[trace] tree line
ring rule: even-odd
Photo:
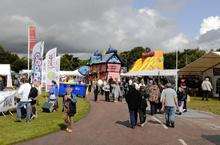
[[[22,70],[28,68],[28,58],[26,57],[19,57],[17,54],[6,51],[6,49],[2,46],[0,44],[0,64],[10,64],[11,66],[11,70],[17,72],[17,73]],[[82,66],[87,64],[88,60],[81,60],[77,57],[72,56],[74,55],[67,54],[63,54],[61,58],[61,65],[60,63],[61,70],[64,70],[69,71],[74,70]],[[30,61],[30,66],[31,64],[31,59]],[[46,55],[45,53],[44,55]]]
[[[20,57],[16,54],[5,50],[0,44],[0,64],[11,64],[11,69],[16,72],[19,72],[20,70],[27,69],[27,65],[28,61],[27,57]],[[183,67],[199,58],[206,53],[204,50],[200,50],[199,48],[194,48],[196,49],[184,49],[184,50],[180,52],[179,50],[178,55],[178,69]],[[124,51],[119,53],[119,57],[121,58],[122,62],[122,66],[128,68],[128,70],[132,68],[132,66],[136,60],[140,58],[143,52],[145,52],[148,47],[144,48],[145,47],[136,47],[128,51]],[[81,66],[88,64],[89,60],[82,60],[79,58],[71,54],[63,54],[61,58],[61,70],[64,70],[69,71],[74,70],[80,67]],[[176,67],[176,52],[169,52],[164,54],[164,68],[167,69],[175,69]],[[219,51],[219,50],[220,49],[216,50]]]

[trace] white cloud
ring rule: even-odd
[[[153,48],[160,48],[166,50],[170,50],[173,48],[192,48],[197,44],[207,49],[209,43],[213,44],[219,41],[218,33],[211,32],[210,30],[216,30],[217,25],[212,24],[219,24],[219,17],[211,17],[204,20],[204,24],[201,24],[202,34],[207,34],[198,37],[198,41],[189,39],[182,33],[177,31],[176,24],[171,20],[162,16],[158,9],[160,4],[163,2],[158,0],[158,6],[153,9],[148,8],[136,9],[132,7],[132,0],[94,0],[90,1],[86,0],[45,0],[31,1],[21,0],[17,1],[9,0],[2,0],[0,7],[1,11],[0,16],[0,42],[1,43],[15,52],[25,53],[27,45],[26,26],[30,23],[37,25],[38,35],[38,40],[44,40],[46,44],[46,48],[58,47],[58,50],[62,53],[67,52],[75,54],[81,57],[87,56],[89,52],[90,54],[96,49],[107,49],[110,45],[121,50],[126,50],[136,46],[147,46]],[[162,8],[167,9],[170,3],[173,3],[170,9],[178,9],[183,6],[188,0],[178,3],[171,0],[166,0],[166,5]]]
[[[196,38],[197,44],[201,49],[208,50],[215,49],[213,50],[220,48],[220,17],[218,16],[209,16],[211,17],[204,18],[202,24],[201,22],[200,35]]]
[[[208,32],[208,31],[215,30],[219,29],[220,27],[220,17],[218,16],[211,16],[202,20],[204,21],[201,23],[200,34],[202,35]]]
[[[132,0],[95,0],[91,1],[83,0],[80,1],[76,0],[66,0],[62,1],[58,0],[36,1],[31,2],[24,0],[18,1],[3,0],[1,3],[0,8],[2,12],[0,16],[10,18],[4,21],[0,18],[0,33],[8,34],[6,38],[3,34],[0,38],[0,42],[3,42],[7,46],[17,48],[12,51],[20,52],[21,51],[25,52],[26,38],[26,30],[25,28],[27,23],[33,23],[37,24],[40,39],[45,41],[47,48],[57,46],[60,52],[83,53],[90,53],[96,49],[108,48],[109,44],[113,47],[118,48],[122,48],[123,50],[130,49],[135,46],[146,46],[154,48],[163,48],[163,42],[173,37],[177,34],[175,24],[168,19],[161,16],[158,11],[154,9],[144,8],[139,10],[132,7]],[[10,21],[14,16],[16,14],[22,18],[16,18],[16,21],[23,21],[18,23],[14,22],[10,25],[13,29],[8,28]],[[16,41],[12,43],[11,39]]]
[[[191,42],[190,41],[183,33],[179,33],[179,34],[172,38],[164,42],[164,46],[167,48],[171,48],[168,50],[172,51],[175,50],[179,49],[177,50],[185,49],[189,47]]]

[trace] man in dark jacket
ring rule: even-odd
[[[143,127],[145,123],[146,119],[146,112],[147,104],[147,100],[149,96],[149,94],[147,94],[147,93],[144,86],[142,86],[140,87],[140,91],[139,98],[140,96],[139,101],[140,101],[138,107],[139,116],[140,122],[141,127]]]
[[[0,76],[0,91],[3,91],[4,89],[4,83],[3,78],[4,77]]]
[[[128,89],[129,87],[129,89],[125,97],[126,97],[126,101],[128,105],[128,106],[130,117],[131,128],[133,128],[134,129],[137,124],[137,120],[138,106],[140,101],[138,100],[140,99],[139,95],[139,91],[135,89],[135,86],[130,83]]]

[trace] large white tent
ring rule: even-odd
[[[178,73],[180,75],[203,75],[203,73],[210,69],[211,69],[220,64],[220,52],[212,52],[208,53],[204,55],[198,59],[191,63],[180,69]]]
[[[60,76],[67,75],[67,76],[71,76],[84,77],[83,75],[79,73],[78,68],[77,70],[71,71],[60,71]]]
[[[12,87],[12,82],[11,73],[11,69],[10,64],[0,64],[0,75],[6,76],[7,78],[7,87]]]
[[[77,70],[71,71],[60,71],[60,76],[65,76],[63,75],[71,76],[84,77],[83,75],[79,73],[78,68]],[[20,74],[29,73],[31,73],[31,70],[24,70],[20,71]]]
[[[177,76],[177,74],[178,70],[174,69],[168,69],[164,70],[154,70],[144,71],[130,72],[126,73],[122,73],[121,76],[128,76],[126,77],[133,76]]]

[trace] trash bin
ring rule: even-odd
[[[60,83],[59,90],[59,96],[64,96],[66,94],[66,90],[69,86],[70,87],[74,90],[74,88],[75,84],[64,83]]]
[[[73,92],[73,96],[74,95],[81,97],[85,97],[86,95],[87,85],[85,84],[78,84],[72,83],[74,84],[66,83],[60,83],[59,90],[59,96],[64,96],[66,93],[66,88],[71,87],[73,90],[72,94]]]
[[[85,97],[86,95],[87,85],[85,84],[76,84],[74,85],[73,94],[80,97]]]

